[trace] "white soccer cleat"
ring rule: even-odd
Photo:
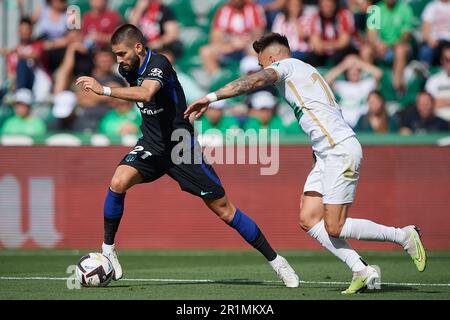
[[[299,278],[298,276],[285,258],[279,255],[277,255],[277,256],[274,260],[269,262],[269,263],[277,274],[278,276],[283,282],[286,286],[290,288],[294,288],[299,286]]]
[[[102,248],[102,254],[106,256],[111,262],[113,266],[114,270],[114,274],[113,279],[116,281],[122,278],[123,277],[123,273],[122,268],[117,257],[117,255],[115,249],[115,245],[107,245],[103,243]]]

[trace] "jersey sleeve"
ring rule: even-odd
[[[161,85],[163,87],[170,82],[174,72],[173,68],[169,61],[165,57],[161,55],[156,55],[152,57],[146,70],[146,74],[144,75],[143,80],[151,80],[158,81]]]
[[[266,68],[266,69],[270,68],[275,70],[276,71],[278,75],[278,81],[277,79],[276,83],[284,81],[291,75],[291,71],[292,67],[288,60],[282,60],[284,61],[279,61],[275,62]]]

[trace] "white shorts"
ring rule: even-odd
[[[304,192],[310,191],[314,191],[323,195],[323,204],[341,204],[352,203],[354,198],[359,177],[359,172],[362,161],[362,149],[360,144],[356,137],[352,136],[338,143],[334,148],[321,152],[315,152],[316,158],[316,163],[312,170],[307,178],[304,188]]]

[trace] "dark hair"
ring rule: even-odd
[[[259,53],[269,46],[275,43],[281,45],[285,47],[290,51],[290,48],[289,43],[287,37],[278,33],[269,33],[263,36],[258,40],[253,43],[253,47],[257,54],[258,53]]]
[[[22,16],[20,19],[19,25],[20,24],[27,24],[31,26],[33,24],[30,17],[26,16]]]
[[[304,10],[304,5],[303,0],[297,0],[297,2],[301,3],[301,9],[297,17],[295,18],[299,18],[303,14]],[[282,12],[287,19],[289,15],[289,13],[287,7],[287,1],[284,6],[281,11],[282,11]]]
[[[114,31],[114,32],[111,38],[111,44],[113,45],[121,43],[125,41],[132,44],[140,43],[145,46],[147,41],[141,31],[135,26],[131,24],[125,24],[120,26]]]
[[[381,92],[382,91],[376,90],[372,90],[368,95],[367,97],[373,94],[377,95],[383,102],[383,104],[385,103],[385,99]]]
[[[443,46],[442,44],[441,52],[442,58],[443,56],[443,52],[446,50],[450,49],[450,42],[444,42]]]
[[[340,9],[339,4],[336,0],[332,0],[330,1],[334,2],[335,6],[334,12],[331,18],[327,18],[325,17],[319,7],[319,13],[321,29],[321,33],[324,34],[325,32],[325,26],[326,20],[330,20],[334,29],[335,33],[337,33],[338,25],[337,17],[337,13],[339,10]]]

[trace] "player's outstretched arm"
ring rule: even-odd
[[[76,80],[76,85],[80,86],[85,90],[90,90],[99,95],[105,95],[117,98],[131,101],[136,102],[149,102],[157,91],[161,88],[161,84],[157,81],[153,80],[146,80],[142,82],[141,86],[133,87],[123,87],[115,88],[103,87],[98,81],[91,77],[84,76],[80,77]]]
[[[257,89],[262,88],[275,83],[278,79],[278,74],[274,69],[268,68],[269,69],[264,69],[256,73],[242,77],[227,84],[223,87],[213,93],[211,93],[197,100],[190,105],[189,105],[184,114],[185,118],[198,119],[207,109],[210,103],[215,101],[229,98],[251,92]]]

